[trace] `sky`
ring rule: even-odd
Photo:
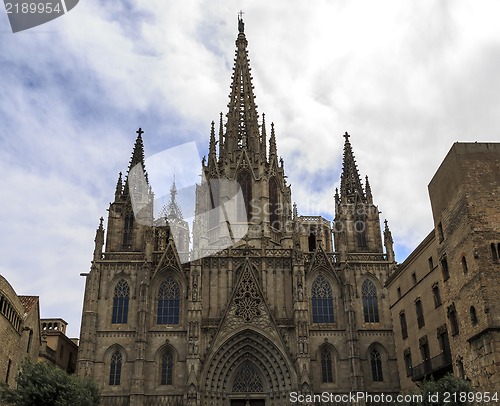
[[[40,296],[41,317],[61,317],[69,323],[68,336],[79,336],[84,280],[79,274],[89,272],[96,228],[113,198],[119,171],[126,172],[138,128],[142,126],[146,157],[193,142],[202,156],[207,153],[211,121],[226,113],[237,32],[237,12],[242,9],[259,115],[266,114],[266,123],[274,122],[278,147],[299,213],[333,218],[333,195],[341,177],[343,134],[348,130],[361,177],[368,174],[375,203],[389,223],[395,242],[397,262],[401,262],[433,228],[427,185],[454,142],[499,142],[500,134],[500,32],[498,25],[500,3],[492,0],[415,1],[405,0],[293,0],[172,1],[168,0],[82,0],[67,14],[43,25],[13,34],[5,11],[0,12],[0,254],[0,272],[19,294]],[[174,162],[155,188],[156,195],[167,194],[174,175],[181,185],[188,181]]]

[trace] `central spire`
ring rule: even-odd
[[[255,99],[252,82],[251,69],[249,65],[249,61],[247,47],[248,43],[245,36],[244,29],[244,24],[241,11],[238,17],[238,36],[236,42],[235,62],[233,70],[230,98],[228,106],[226,134],[226,152],[231,152],[237,149],[247,149],[256,153],[260,153],[260,140],[257,107],[255,103]]]

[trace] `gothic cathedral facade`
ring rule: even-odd
[[[340,186],[332,201],[333,223],[320,216],[301,216],[292,201],[283,161],[278,155],[274,124],[270,125],[269,138],[264,114],[260,120],[256,107],[243,22],[240,18],[229,105],[225,123],[221,114],[218,132],[212,122],[208,156],[202,163],[202,181],[196,188],[195,220],[191,232],[177,203],[175,183],[171,190],[171,201],[164,208],[160,220],[154,220],[151,204],[153,195],[148,183],[142,135],[139,130],[126,178],[119,177],[105,232],[102,219],[96,234],[94,256],[86,281],[78,362],[78,375],[94,379],[100,385],[103,405],[281,406],[295,404],[293,394],[346,393],[353,391],[388,394],[400,391],[391,317],[385,283],[395,264],[392,237],[386,223],[382,234],[378,207],[374,204],[368,178],[363,185],[357,168],[348,133],[345,134],[343,164]],[[226,208],[234,208],[234,221],[228,222]],[[231,199],[234,184],[238,184],[239,198]]]

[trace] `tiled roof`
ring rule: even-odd
[[[25,314],[28,314],[36,304],[39,300],[39,296],[24,296],[20,295],[18,296],[25,310]]]

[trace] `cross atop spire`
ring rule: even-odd
[[[138,135],[138,137],[141,137],[144,132],[140,126],[139,128],[136,132]]]
[[[350,137],[350,136],[347,131],[346,131],[344,135],[344,136],[346,140],[347,141]]]

